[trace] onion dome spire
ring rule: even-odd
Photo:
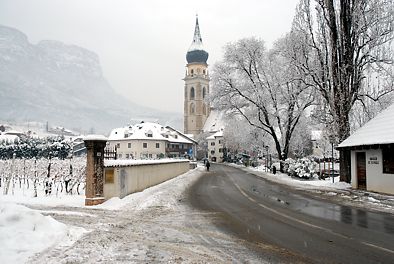
[[[187,62],[190,63],[206,63],[208,58],[208,53],[204,50],[198,20],[198,14],[196,17],[196,21],[194,34],[192,43],[186,55]]]

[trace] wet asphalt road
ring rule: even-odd
[[[271,259],[275,262],[308,263],[394,263],[394,215],[386,213],[379,213],[331,203],[285,186],[273,183],[239,169],[222,165],[214,164],[209,172],[205,173],[189,190],[192,205],[200,209],[217,212],[222,215],[222,220],[216,224],[242,238],[253,242],[257,245],[266,245],[265,248],[275,248],[276,257]],[[257,252],[259,247],[255,247]]]

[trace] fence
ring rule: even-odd
[[[11,195],[19,193],[33,197],[46,195],[73,194],[82,194],[85,188],[85,183],[86,157],[80,157],[76,158],[63,160],[55,158],[53,159],[26,159],[0,160],[0,194],[6,195],[7,194]]]
[[[106,147],[104,150],[104,159],[111,159],[116,160],[117,158],[117,150],[116,145],[114,148]]]

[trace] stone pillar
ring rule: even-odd
[[[104,149],[106,145],[107,139],[103,136],[96,136],[90,135],[84,138],[85,145],[87,149],[87,157],[86,174],[85,205],[89,206],[103,203],[105,201],[104,194]]]

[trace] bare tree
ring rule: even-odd
[[[255,127],[249,125],[245,119],[237,115],[227,115],[226,120],[226,126],[224,132],[225,143],[227,150],[234,154],[237,153],[246,151],[251,152],[256,155],[258,155],[264,152],[265,154],[265,147],[272,142],[266,137],[266,133]]]
[[[301,49],[295,63],[299,69],[309,76],[311,83],[320,93],[328,107],[332,129],[338,142],[344,141],[350,134],[350,112],[357,101],[363,105],[367,98],[376,101],[393,91],[393,85],[378,85],[375,81],[369,84],[367,76],[376,76],[381,80],[393,80],[393,58],[392,47],[394,20],[394,7],[393,0],[314,0],[312,5],[310,0],[300,0],[293,25],[292,34],[298,36],[298,42]],[[346,159],[350,158],[350,152],[341,154],[341,180],[350,182],[350,171],[345,168]]]
[[[213,75],[213,84],[212,103],[218,108],[232,112],[244,117],[250,125],[260,129],[271,138],[278,156],[282,161],[288,157],[290,141],[295,128],[305,109],[311,105],[314,99],[312,91],[300,75],[298,69],[291,64],[288,55],[293,52],[289,47],[293,43],[287,37],[277,42],[274,49],[267,52],[264,46],[264,42],[255,38],[242,39],[234,43],[228,44],[225,48],[224,60],[214,66]]]

